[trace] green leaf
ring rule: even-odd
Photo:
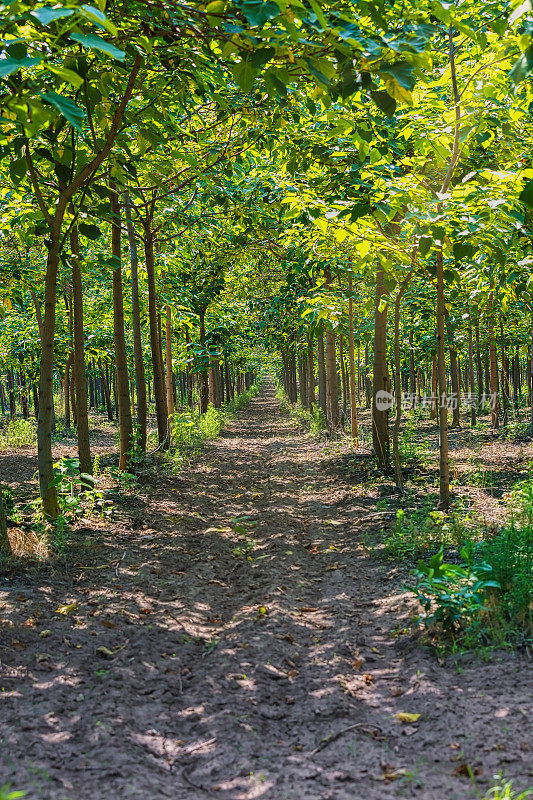
[[[248,92],[253,85],[257,73],[250,61],[245,60],[240,62],[234,66],[232,72],[234,81],[244,92]]]
[[[93,241],[97,239],[101,236],[101,231],[99,227],[93,224],[83,222],[79,224],[78,229],[80,234]]]
[[[11,74],[24,67],[28,68],[29,67],[34,66],[40,63],[42,59],[39,57],[36,58],[26,57],[20,58],[8,58],[0,60],[0,77],[6,77]]]
[[[48,6],[45,6],[32,11],[31,14],[37,18],[42,25],[47,26],[52,22],[60,18],[70,16],[74,11],[70,9],[53,8]]]
[[[10,177],[14,185],[18,185],[26,173],[27,167],[26,159],[23,157],[9,163],[9,171]]]
[[[83,83],[83,78],[77,73],[70,69],[62,67],[58,67],[48,64],[47,67],[51,72],[55,74],[59,77],[64,81],[73,85],[78,89]]]
[[[509,75],[513,83],[516,85],[523,81],[531,72],[533,69],[533,46],[530,46],[515,63]]]
[[[103,52],[118,60],[123,61],[125,57],[125,53],[96,34],[84,35],[77,33],[71,33],[69,37],[83,46],[89,49],[95,49]]]
[[[71,123],[73,127],[82,132],[82,123],[85,117],[84,111],[77,106],[72,100],[54,92],[48,92],[41,95],[42,99],[56,107],[59,112]]]
[[[107,30],[114,36],[118,34],[116,26],[98,9],[89,5],[83,5],[80,10],[83,15],[103,29]]]
[[[421,236],[419,240],[419,253],[422,257],[426,256],[430,249],[433,243],[433,237],[429,236]]]
[[[407,61],[399,61],[392,64],[383,66],[381,68],[381,72],[391,75],[397,82],[402,87],[410,91],[414,88],[416,82],[413,76],[413,67]]]
[[[236,3],[252,27],[262,27],[269,20],[279,15],[280,11],[279,5],[271,0],[237,0]]]
[[[258,68],[262,66],[274,58],[275,54],[275,48],[271,47],[265,47],[257,50],[253,53],[251,59],[251,63],[254,68]]]
[[[396,109],[396,102],[385,90],[375,90],[371,92],[371,96],[376,105],[388,116],[393,116]]]
[[[533,210],[533,180],[530,180],[525,186],[521,192],[519,196],[519,200],[524,204]]]

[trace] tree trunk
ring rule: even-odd
[[[85,361],[83,307],[83,295],[78,232],[77,226],[74,225],[71,230],[70,239],[72,258],[73,334],[74,349],[73,366],[74,379],[76,386],[77,410],[77,432],[79,464],[81,473],[92,474],[92,462],[90,449],[87,395],[87,385]]]
[[[352,278],[350,275],[349,280],[349,296],[348,319],[348,345],[349,367],[350,401],[350,423],[351,435],[355,443],[357,443],[358,437],[357,397],[358,392],[358,388],[355,364],[354,320],[353,317],[353,287]]]
[[[386,470],[390,468],[390,445],[388,421],[390,407],[393,402],[388,401],[386,393],[390,394],[390,381],[387,366],[386,330],[387,318],[387,303],[381,311],[380,304],[386,293],[384,282],[384,271],[380,264],[377,269],[376,278],[375,301],[374,359],[373,365],[372,431],[373,437],[373,446],[379,469]]]
[[[307,362],[308,384],[308,402],[309,408],[312,408],[315,403],[315,387],[314,364],[313,336],[310,330],[307,335]]]
[[[472,427],[476,425],[476,416],[477,418],[476,410],[474,376],[473,342],[472,321],[470,313],[468,321],[468,370],[470,389],[469,397],[470,413],[470,423]]]
[[[12,551],[10,541],[7,532],[7,521],[4,502],[3,493],[4,488],[2,483],[0,483],[0,554],[6,556],[12,555]]]
[[[493,322],[493,294],[491,291],[489,299],[488,326],[489,352],[489,357],[490,393],[491,421],[492,429],[495,430],[499,428],[499,410],[498,387],[498,376],[496,350]]]
[[[460,398],[459,375],[457,352],[454,341],[454,335],[453,328],[450,322],[449,313],[445,307],[445,317],[446,329],[448,336],[450,367],[450,372],[452,392],[451,400],[452,402],[452,421],[450,427],[455,428],[460,426]]]
[[[201,352],[200,356],[201,360],[200,368],[198,372],[199,406],[200,413],[207,413],[209,402],[209,388],[208,373],[209,363],[206,351],[205,311],[199,313],[199,336]]]
[[[134,228],[131,216],[131,201],[127,192],[125,198],[125,216],[130,253],[132,299],[132,326],[135,372],[135,386],[137,398],[137,422],[139,438],[139,446],[142,452],[146,451],[147,424],[147,412],[146,379],[142,346],[140,314],[138,270],[138,254]]]
[[[437,364],[439,417],[439,502],[438,509],[445,510],[449,507],[450,499],[449,472],[448,425],[446,382],[445,347],[445,305],[442,246],[437,248]]]
[[[51,227],[48,248],[45,282],[45,294],[39,386],[39,416],[37,428],[39,484],[45,517],[56,518],[59,512],[56,489],[52,484],[53,480],[53,469],[51,436],[53,405],[54,338],[56,313],[57,281],[59,262],[59,252],[62,223],[67,203],[58,205]]]
[[[325,335],[325,358],[326,380],[326,398],[327,420],[328,426],[331,431],[335,431],[339,426],[339,393],[336,357],[336,337],[333,329],[327,328]],[[331,282],[331,272],[328,264],[324,269],[325,284],[327,288]]]
[[[318,380],[318,403],[325,416],[327,411],[326,404],[326,382],[325,357],[324,336],[322,326],[317,333],[317,358]]]
[[[166,369],[166,393],[168,413],[171,418],[174,413],[173,376],[172,345],[172,334],[171,313],[170,306],[166,305],[165,324],[165,347]]]
[[[121,262],[121,214],[119,200],[114,185],[111,185],[112,242],[113,276],[113,321],[115,361],[120,444],[119,449],[119,470],[127,470],[130,466],[132,458],[133,436],[131,409],[129,398],[129,381],[125,338],[123,292]]]
[[[154,248],[151,220],[147,218],[144,222],[145,243],[145,255],[148,283],[149,317],[150,337],[152,356],[155,401],[159,443],[164,448],[168,446],[168,412],[166,400],[166,394],[163,382],[160,341],[159,336],[155,281]]]
[[[437,358],[434,354],[432,361],[431,386],[431,398],[430,415],[430,419],[437,419]]]

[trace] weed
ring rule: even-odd
[[[512,782],[510,781],[505,783],[499,783],[491,788],[480,800],[531,800],[533,797],[533,787],[529,787],[523,791],[519,792],[515,792],[512,787]]]

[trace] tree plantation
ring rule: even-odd
[[[351,0],[64,0],[2,0],[0,18],[0,800],[217,797],[235,800],[389,800],[525,800],[533,797],[531,701],[533,518],[533,5],[531,1]]]

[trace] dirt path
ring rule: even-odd
[[[0,781],[27,791],[27,798],[94,800],[100,798],[214,798],[286,800],[381,800],[404,797],[464,800],[478,796],[467,774],[470,765],[482,796],[498,771],[525,787],[529,776],[531,730],[527,730],[532,680],[528,662],[518,657],[466,664],[458,671],[449,660],[440,663],[409,634],[400,635],[412,603],[401,591],[401,578],[370,558],[360,541],[361,533],[379,522],[373,504],[323,468],[332,455],[325,444],[300,433],[280,412],[269,385],[223,436],[211,444],[183,477],[155,474],[121,504],[111,525],[80,524],[65,557],[52,567],[2,578],[0,597],[1,722]],[[421,714],[418,723],[403,725],[393,716],[399,712]],[[231,521],[238,516],[249,533],[248,546]],[[65,615],[55,610],[72,602],[78,606]]]

